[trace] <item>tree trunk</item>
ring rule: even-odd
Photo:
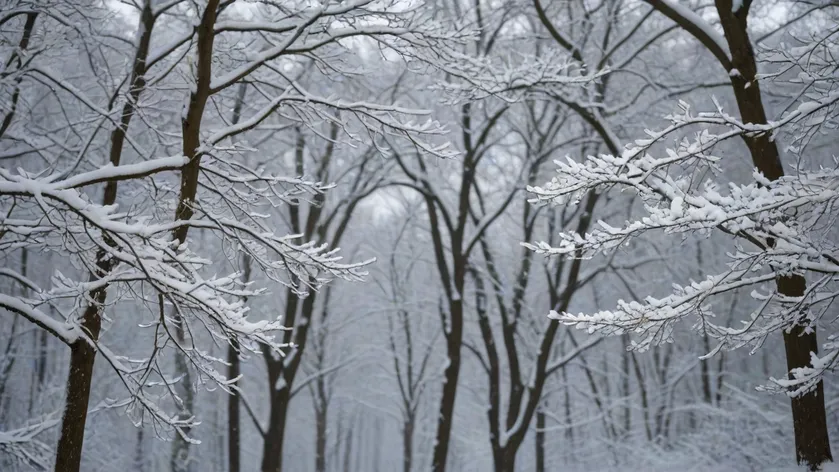
[[[282,472],[284,436],[288,409],[288,404],[290,399],[288,386],[284,385],[278,390],[273,391],[273,396],[270,406],[268,429],[264,437],[262,466],[261,467],[262,472]],[[277,377],[268,376],[272,389],[275,389]]]
[[[825,409],[823,382],[819,382],[815,390],[807,394],[791,399],[796,449],[796,458],[799,463],[804,463],[812,470],[818,470],[821,464],[832,460]],[[810,353],[818,353],[818,344],[815,332],[805,334],[803,326],[796,326],[788,333],[784,332],[783,336],[787,360],[788,371],[810,365]],[[804,278],[800,276],[779,278],[778,285],[779,291],[788,296],[803,296],[806,287]]]
[[[40,396],[43,391],[46,377],[48,342],[48,332],[41,330],[36,335],[35,342],[36,359],[34,373],[34,381],[33,390],[31,398],[33,401],[30,407],[30,415],[34,410],[34,406],[38,401]]]
[[[748,16],[752,1],[746,0],[735,9],[733,0],[715,0],[715,5],[731,56],[717,45],[715,40],[693,22],[687,19],[662,0],[645,0],[650,4],[695,37],[717,58],[728,73],[742,121],[747,124],[767,125],[767,117],[763,106],[759,83],[756,79],[757,68],[753,47],[748,32]],[[803,462],[812,470],[817,470],[823,462],[832,461],[823,395],[823,383],[819,382],[815,390],[791,400],[796,444],[796,456],[799,463]],[[743,136],[755,167],[770,181],[782,177],[784,172],[778,149],[773,136],[765,134]],[[783,335],[787,360],[788,370],[810,366],[810,353],[817,353],[818,344],[815,326],[806,331],[799,326],[793,326],[789,333]],[[777,279],[777,290],[781,295],[794,297],[803,293],[807,283],[801,275],[788,276]],[[766,245],[773,246],[775,241],[768,240]]]
[[[139,472],[144,472],[146,469],[146,458],[144,452],[144,446],[143,448],[144,439],[143,428],[137,428],[136,444],[135,453],[135,461],[134,459],[136,470]]]
[[[228,398],[228,472],[240,472],[240,407],[238,394],[230,394]],[[237,339],[233,336],[228,347],[228,379],[236,379],[240,374],[239,344]],[[239,87],[236,102],[234,106],[231,122],[234,126],[239,122],[247,85],[243,82]],[[242,256],[243,282],[250,282],[251,276],[251,260],[249,256]],[[243,297],[243,303],[247,303],[247,297]]]
[[[71,355],[66,394],[65,406],[62,422],[61,433],[57,447],[55,471],[60,472],[79,472],[84,439],[84,435],[96,349],[85,338],[81,338],[71,346]],[[106,298],[106,289],[99,289],[95,291],[95,299],[87,306],[82,319],[81,328],[91,340],[98,340],[101,329],[101,311]]]
[[[453,421],[453,415],[460,369],[460,350],[462,341],[463,309],[462,300],[456,299],[450,303],[449,331],[446,335],[448,363],[444,372],[444,383],[439,412],[438,416],[436,441],[433,454],[432,467],[433,472],[445,472],[448,451]]]
[[[716,5],[723,29],[732,57],[732,67],[740,74],[730,74],[737,104],[744,123],[763,124],[767,123],[758,81],[756,80],[757,68],[751,41],[748,35],[747,22],[748,13],[751,2],[747,0],[737,11],[733,11],[732,0],[716,0]],[[799,463],[804,463],[812,470],[817,470],[822,463],[832,461],[824,402],[823,383],[819,382],[816,390],[791,399],[796,448],[796,457]],[[744,137],[755,166],[768,180],[776,180],[785,175],[776,142],[768,134]],[[810,354],[818,352],[818,341],[815,327],[806,331],[797,324],[787,333],[783,334],[788,370],[810,366]],[[788,297],[798,297],[804,294],[807,283],[802,275],[780,277],[777,281],[777,292]],[[767,241],[771,247],[775,241]]]
[[[413,453],[414,420],[414,418],[410,417],[403,423],[403,472],[411,472],[412,467]]]
[[[536,414],[536,426],[535,449],[535,472],[545,472],[545,438],[546,416],[540,407]]]
[[[228,472],[240,472],[240,407],[238,394],[233,393],[228,396]],[[240,363],[237,340],[234,337],[228,347],[228,378],[233,379],[239,377],[240,373]]]
[[[517,445],[508,443],[506,447],[499,450],[496,457],[500,457],[501,460],[495,463],[495,472],[515,472],[515,464],[517,452]]]
[[[180,419],[185,420],[191,416],[194,409],[194,394],[189,367],[185,355],[178,350],[174,356],[176,373],[182,377],[175,387],[180,404],[178,406]],[[192,461],[189,455],[190,451],[190,443],[185,440],[181,434],[176,434],[173,441],[170,468],[171,472],[190,472],[192,468]],[[186,330],[184,326],[185,321],[181,318],[175,328],[177,342],[185,348],[187,344]],[[182,428],[184,434],[190,434],[190,428]]]
[[[327,406],[322,403],[316,412],[316,429],[315,472],[326,472],[326,457],[327,435]]]
[[[630,346],[630,339],[628,334],[624,333],[621,337],[622,346],[621,367],[622,382],[621,385],[621,394],[622,400],[625,404],[624,408],[623,419],[622,438],[628,438],[631,433],[631,408],[628,400],[630,395],[630,358],[628,350]]]

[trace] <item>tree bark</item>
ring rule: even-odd
[[[824,400],[824,383],[820,381],[814,391],[791,399],[797,462],[806,464],[812,471],[819,470],[820,465],[833,460],[829,440]],[[815,330],[810,333],[805,331],[804,327],[796,325],[788,332],[784,332],[783,336],[787,361],[788,371],[810,365],[810,353],[818,353],[818,343]],[[779,292],[788,296],[803,296],[806,286],[804,278],[800,276],[781,277],[777,283]]]

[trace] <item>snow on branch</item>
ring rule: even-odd
[[[770,181],[755,170],[752,183],[718,182],[722,176],[719,157],[711,153],[718,144],[733,137],[761,134],[806,133],[815,116],[835,118],[839,94],[831,91],[811,97],[777,120],[761,126],[743,123],[727,114],[718,106],[714,112],[693,114],[687,104],[681,103],[680,112],[669,117],[671,125],[624,149],[620,156],[607,155],[591,156],[580,162],[570,158],[557,162],[557,175],[545,186],[527,188],[534,196],[532,203],[577,204],[587,192],[617,190],[635,192],[644,204],[644,215],[617,227],[600,220],[588,234],[561,232],[558,243],[522,243],[526,247],[543,255],[588,258],[615,250],[650,232],[709,234],[714,229],[736,237],[737,247],[728,254],[727,269],[684,286],[675,284],[669,296],[633,301],[619,301],[617,308],[590,314],[550,313],[551,319],[604,335],[636,334],[631,348],[643,350],[657,344],[671,342],[675,323],[691,315],[697,318],[694,328],[709,335],[718,343],[711,353],[748,346],[757,349],[771,333],[796,327],[815,328],[839,293],[839,247],[830,236],[839,208],[839,160],[832,167],[797,168],[795,173]],[[839,358],[839,348],[832,335],[821,357],[813,353],[811,367],[793,370],[791,380],[772,379],[773,388],[798,396],[815,387],[824,372],[833,368]],[[738,327],[716,324],[713,309],[715,297],[730,291],[749,289],[756,307]],[[781,295],[774,282],[795,275],[807,276],[808,283],[804,293],[796,297]],[[666,137],[699,126],[691,139],[684,138],[675,145],[659,152]]]
[[[285,285],[302,295],[336,277],[359,281],[365,274],[363,267],[370,262],[344,263],[336,250],[311,242],[301,242],[298,235],[275,235],[269,223],[269,216],[256,212],[257,208],[296,203],[301,194],[323,192],[332,186],[297,178],[281,177],[222,157],[208,156],[201,165],[203,188],[209,196],[194,204],[196,216],[189,220],[156,220],[156,216],[94,203],[84,190],[95,184],[118,179],[151,196],[163,173],[178,169],[188,162],[178,155],[131,165],[104,167],[66,177],[0,170],[0,250],[5,252],[21,248],[55,253],[70,259],[78,271],[53,273],[49,289],[42,289],[32,281],[10,269],[4,269],[0,275],[28,288],[28,296],[0,293],[0,306],[19,314],[69,345],[81,338],[92,344],[110,365],[130,394],[129,409],[146,412],[157,425],[174,429],[179,434],[193,425],[195,420],[165,413],[159,405],[160,389],[172,393],[171,386],[180,380],[164,374],[156,360],[164,348],[182,351],[201,377],[228,389],[228,380],[213,367],[221,361],[192,344],[199,331],[205,332],[215,342],[227,343],[235,339],[242,348],[253,351],[265,348],[278,351],[284,347],[273,335],[284,328],[280,319],[251,321],[244,300],[265,294],[268,290],[244,283],[239,272],[222,275],[211,274],[212,259],[199,253],[203,248],[191,241],[178,245],[172,238],[172,229],[185,225],[204,232],[211,232],[240,254],[247,254],[270,280]],[[129,304],[145,306],[155,321],[141,325],[153,337],[155,348],[148,357],[127,358],[111,350],[104,341],[91,339],[78,326],[85,310],[96,307],[106,321],[112,321],[111,307]],[[89,294],[109,287],[116,297],[99,307]],[[173,329],[179,323],[187,324],[191,334],[187,343],[179,343]],[[164,208],[175,204],[165,196],[155,203]],[[105,260],[111,269],[103,273],[98,266]]]
[[[0,456],[4,456],[12,462],[29,469],[46,471],[51,469],[50,464],[50,458],[52,451],[49,446],[37,438],[38,435],[57,424],[57,420],[53,419],[36,423],[32,425],[5,431],[0,431]]]
[[[570,92],[576,94],[586,87],[593,84],[610,71],[604,69],[592,72],[588,72],[565,51],[553,49],[543,52],[540,56],[522,55],[514,59],[503,59],[486,56],[477,58],[463,54],[457,54],[457,60],[444,68],[445,73],[459,80],[444,83],[439,86],[447,93],[451,102],[457,103],[469,100],[478,100],[490,97],[496,97],[510,103],[518,102],[528,97],[537,96],[551,96]]]

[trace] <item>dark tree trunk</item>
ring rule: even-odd
[[[144,472],[146,469],[146,460],[143,447],[144,439],[143,428],[137,428],[137,437],[135,453],[135,467],[138,472]]]
[[[316,411],[316,427],[315,462],[315,472],[326,472],[326,465],[327,431],[328,420],[327,413],[328,413],[327,406],[324,401]]]
[[[735,11],[732,0],[715,0],[715,5],[731,57],[712,38],[693,22],[683,17],[662,0],[645,0],[699,40],[719,61],[729,75],[742,121],[748,124],[767,124],[767,119],[762,100],[759,83],[756,79],[757,68],[753,47],[748,32],[748,15],[753,0],[745,0]],[[832,461],[823,395],[823,385],[820,381],[815,390],[804,395],[791,399],[797,461],[805,463],[811,470],[817,470],[823,462]],[[755,166],[769,181],[778,179],[785,175],[779,152],[773,137],[767,134],[743,136]],[[810,366],[810,353],[817,353],[818,345],[816,327],[806,330],[797,325],[783,335],[788,366],[789,370]],[[795,297],[803,293],[807,284],[802,275],[786,276],[776,280],[778,292],[784,296]],[[771,247],[775,242],[770,240],[765,243]]]
[[[738,70],[740,74],[731,74],[731,79],[742,120],[746,123],[763,124],[767,122],[758,81],[756,80],[757,68],[751,41],[748,35],[747,20],[751,1],[747,0],[742,7],[735,12],[732,8],[732,0],[715,0],[725,36],[731,51],[733,68]],[[832,461],[823,392],[823,383],[819,382],[817,388],[807,394],[791,399],[795,436],[797,461],[815,470],[824,462]],[[784,173],[777,145],[769,134],[745,137],[754,165],[768,180],[780,179]],[[810,366],[810,354],[818,352],[818,341],[815,327],[805,331],[802,326],[797,325],[783,335],[787,360],[788,370]],[[802,275],[787,276],[777,279],[777,289],[780,294],[790,297],[803,296],[807,283]],[[768,241],[768,245],[773,245],[774,241]]]
[[[450,303],[450,314],[447,328],[450,332],[446,333],[448,364],[444,372],[444,382],[440,407],[438,414],[437,431],[436,441],[433,454],[432,467],[433,472],[444,472],[446,468],[446,463],[453,421],[453,416],[460,370],[460,353],[463,331],[463,310],[462,300],[458,299]]]
[[[412,468],[413,452],[414,418],[408,418],[403,425],[403,472],[411,472]]]
[[[228,472],[240,472],[240,411],[239,394],[233,393],[228,396]],[[228,371],[228,378],[231,379],[237,378],[240,374],[240,362],[238,348],[238,343],[234,338],[228,348],[228,354],[227,354],[229,366]]]
[[[228,398],[228,472],[240,472],[240,406],[238,394],[230,394]],[[228,379],[238,378],[240,374],[239,343],[235,337],[230,340],[227,353],[229,367],[228,372]],[[233,111],[231,122],[234,126],[239,122],[244,99],[246,92],[246,83],[243,82],[239,87],[237,98]],[[251,276],[251,260],[249,256],[243,255],[242,260],[243,278],[244,282],[250,282]],[[243,297],[243,303],[247,303],[247,297]]]
[[[501,462],[496,462],[495,467],[495,472],[515,472],[515,464],[517,452],[517,445],[510,444],[508,443],[507,447],[500,450],[497,457],[501,458]]]
[[[270,404],[270,408],[268,428],[264,437],[262,466],[261,467],[262,472],[281,472],[283,463],[283,450],[285,429],[290,397],[289,387],[286,383],[277,388],[277,380],[283,375],[282,371],[273,373],[269,372],[269,380],[272,391],[272,396]]]
[[[70,367],[66,391],[65,409],[63,414],[61,432],[57,448],[55,472],[79,472],[84,439],[84,435],[96,349],[85,339],[80,339],[71,346]],[[101,330],[101,315],[100,311],[105,301],[106,289],[100,289],[95,292],[95,298],[86,309],[82,320],[81,327],[92,340],[97,340]]]
[[[815,390],[807,394],[792,399],[791,403],[793,415],[797,462],[806,464],[812,470],[818,470],[821,464],[832,460],[827,424],[824,400],[824,391],[823,382],[819,382]],[[783,333],[787,362],[788,371],[810,365],[810,353],[818,353],[818,344],[815,331],[806,334],[803,327],[795,326],[789,333]],[[778,288],[780,292],[788,296],[803,296],[805,288],[805,279],[799,276],[781,278],[778,282]]]
[[[545,472],[545,438],[546,416],[540,407],[536,414],[536,426],[535,449],[535,468],[536,472]]]

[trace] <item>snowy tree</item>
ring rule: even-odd
[[[54,274],[50,286],[42,287],[12,268],[2,274],[26,290],[0,294],[1,304],[71,347],[70,369],[56,467],[66,471],[79,470],[95,357],[104,358],[130,394],[121,404],[139,425],[150,420],[155,428],[174,432],[173,470],[189,470],[194,385],[209,381],[229,390],[233,381],[221,374],[204,343],[231,343],[243,349],[281,357],[288,343],[272,337],[282,326],[281,320],[248,321],[245,300],[264,295],[266,289],[244,283],[238,270],[222,276],[189,233],[212,234],[232,262],[244,257],[269,283],[287,287],[294,296],[304,295],[335,277],[359,280],[362,264],[347,264],[324,243],[301,240],[303,230],[287,236],[275,234],[270,209],[321,197],[330,183],[275,174],[275,166],[249,163],[245,157],[255,151],[242,136],[277,132],[278,123],[312,128],[332,122],[332,141],[359,142],[361,132],[375,140],[382,135],[405,137],[423,152],[445,156],[445,149],[424,139],[442,131],[435,122],[417,123],[412,120],[424,111],[318,95],[303,88],[295,78],[295,66],[332,64],[342,75],[341,64],[326,53],[341,41],[364,36],[411,51],[435,39],[410,25],[427,21],[415,11],[366,8],[370,1],[321,7],[299,6],[299,10],[264,12],[270,22],[240,22],[243,11],[229,2],[210,1],[200,5],[177,1],[161,3],[146,1],[131,13],[138,21],[135,41],[112,41],[133,44],[135,56],[125,76],[109,76],[99,84],[82,74],[66,78],[54,66],[55,56],[27,49],[38,19],[43,21],[43,51],[64,35],[78,35],[81,45],[61,47],[82,56],[89,50],[105,50],[114,36],[108,23],[99,31],[88,31],[90,17],[110,14],[106,7],[87,6],[83,11],[63,2],[35,7],[21,4],[4,16],[4,22],[25,20],[19,42],[12,48],[2,91],[10,102],[2,130],[10,134],[5,152],[41,156],[41,165],[0,172],[3,215],[0,248],[60,254],[73,260],[71,270]],[[84,110],[85,120],[65,116],[62,125],[77,141],[56,142],[56,131],[30,132],[36,97],[24,104],[20,91],[28,83],[39,84],[53,92],[55,108]],[[121,353],[100,336],[122,321],[113,308],[135,306],[143,316],[138,322],[148,337],[148,356]],[[224,103],[235,84],[247,83],[253,98],[231,123],[225,115],[209,116],[209,105]],[[151,53],[156,22],[186,22],[174,40]],[[225,41],[230,34],[260,36],[265,42],[259,55],[241,54],[238,41]],[[159,358],[168,350],[175,356],[176,376],[166,373]],[[187,96],[181,107],[158,95],[165,88]],[[169,396],[180,413],[173,415],[161,408],[161,398]],[[104,163],[94,159],[100,145],[108,149]],[[97,136],[102,128],[112,130],[107,143]],[[131,119],[138,116],[143,125],[132,134]],[[159,148],[175,151],[161,158]],[[103,85],[110,96],[100,93],[96,85]]]
[[[695,328],[718,342],[707,355],[748,346],[755,350],[773,333],[783,332],[789,372],[788,378],[772,378],[766,389],[784,391],[792,398],[797,458],[814,470],[831,458],[824,415],[823,375],[834,367],[838,355],[833,333],[828,335],[820,355],[815,330],[826,327],[825,315],[837,293],[837,248],[834,243],[837,188],[836,162],[821,162],[811,150],[815,143],[837,127],[836,57],[838,29],[830,29],[786,38],[798,44],[780,51],[765,51],[768,72],[759,75],[745,26],[750,4],[716,3],[725,39],[695,14],[675,2],[649,2],[695,36],[727,67],[742,118],[730,115],[720,106],[699,114],[682,101],[679,111],[668,117],[671,124],[613,155],[590,156],[583,161],[557,161],[559,175],[543,187],[531,187],[537,201],[577,204],[588,191],[605,192],[615,187],[632,191],[643,200],[647,215],[616,227],[602,220],[588,233],[565,232],[557,244],[526,244],[529,248],[543,254],[587,257],[616,251],[651,230],[679,234],[703,233],[717,230],[736,238],[726,269],[686,285],[674,285],[672,295],[620,303],[617,309],[585,315],[551,312],[551,317],[593,332],[636,335],[631,348],[641,350],[672,340],[674,323],[688,316],[696,316]],[[724,141],[742,137],[755,163],[753,183],[726,182],[716,150]],[[748,287],[756,306],[742,325],[728,326],[715,321],[712,303],[724,293]],[[768,119],[761,101],[760,82],[795,86],[800,92],[779,116]],[[777,142],[787,142],[786,151],[796,162],[783,168]],[[669,146],[669,140],[691,130],[696,129]]]

